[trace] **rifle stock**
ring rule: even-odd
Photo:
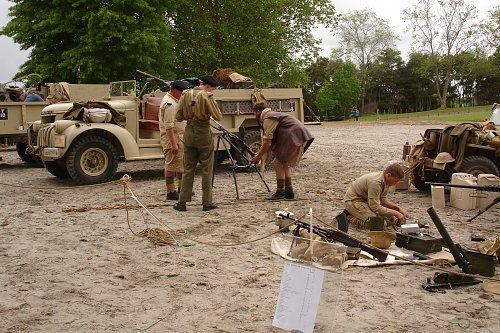
[[[368,244],[364,243],[345,233],[337,229],[323,229],[317,226],[312,227],[314,233],[320,236],[325,239],[337,241],[341,243],[350,247],[355,247],[359,248],[368,253],[381,262],[385,262],[389,253],[379,249]],[[280,216],[294,221],[299,228],[303,228],[310,231],[310,224],[301,221],[296,219],[291,218],[285,214],[280,214]]]

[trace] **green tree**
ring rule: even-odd
[[[419,0],[417,4],[407,8],[403,12],[403,18],[410,23],[416,46],[421,50],[429,53],[431,57],[429,59],[433,61],[433,78],[437,99],[441,107],[445,109],[448,95],[448,91],[452,77],[456,58],[455,56],[471,47],[473,40],[477,38],[477,33],[476,10],[474,5],[468,3],[464,0]]]
[[[209,73],[218,68],[232,68],[242,74],[250,77],[259,84],[266,84],[280,80],[293,85],[303,82],[303,75],[295,83],[293,74],[318,52],[319,41],[312,37],[312,29],[318,24],[333,26],[336,21],[335,11],[329,0],[210,0],[194,2],[190,0],[180,0],[176,2],[175,10],[168,13],[168,21],[172,29],[172,35],[175,42],[175,52],[177,59],[174,65],[176,72],[179,76],[197,76]]]
[[[339,68],[334,71],[331,78],[318,91],[316,99],[316,104],[322,115],[324,115],[328,118],[332,117],[335,119],[344,119],[348,117],[348,112],[358,99],[361,91],[361,83],[356,74],[356,66],[352,63],[348,62],[340,65]]]
[[[35,71],[50,81],[86,82],[90,83],[129,79],[135,74],[135,69],[141,69],[162,76],[172,76],[173,46],[164,14],[168,6],[166,2],[158,0],[138,0],[134,1],[116,0],[76,0],[70,1],[27,0],[15,1],[9,12],[11,20],[0,32],[10,37],[24,49],[32,49],[29,58],[22,66],[19,75]],[[76,76],[79,68],[79,77]]]
[[[364,9],[348,13],[342,17],[337,27],[334,32],[340,37],[339,49],[332,51],[337,56],[341,55],[343,58],[351,61],[359,66],[363,92],[361,98],[361,108],[363,111],[365,100],[364,102],[365,85],[369,79],[367,76],[369,67],[382,53],[386,49],[394,47],[395,42],[398,38],[393,31],[388,21],[377,16],[377,15],[372,9]]]

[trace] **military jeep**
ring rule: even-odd
[[[412,184],[421,191],[429,191],[431,186],[424,183],[428,182],[449,183],[453,174],[458,172],[471,174],[475,176],[479,174],[493,174],[499,177],[500,163],[500,105],[494,104],[489,120],[482,124],[476,123],[464,123],[448,126],[442,129],[427,129],[421,139],[416,142],[407,158],[410,165]],[[444,151],[452,156],[447,163],[441,163],[437,156]]]
[[[114,178],[119,161],[164,159],[163,151],[160,141],[158,115],[160,104],[166,89],[158,89],[146,94],[147,84],[138,90],[138,82],[132,80],[111,83],[109,97],[90,105],[90,109],[97,105],[99,109],[108,109],[113,115],[108,121],[85,119],[78,115],[86,107],[81,105],[75,109],[74,103],[63,103],[46,106],[43,110],[41,120],[32,126],[38,134],[34,149],[43,161],[46,168],[51,174],[59,178],[71,178],[78,184],[91,184],[105,182]],[[218,103],[223,114],[223,118],[220,122],[225,129],[238,136],[254,151],[259,150],[261,143],[259,129],[252,109],[251,98],[254,89],[216,89],[213,96]],[[269,104],[275,111],[288,112],[303,122],[303,103],[302,90],[298,88],[261,89]],[[223,154],[219,154],[219,163],[226,150],[221,143],[219,147]],[[213,129],[215,141],[221,132]],[[230,151],[231,155],[237,158],[238,151]]]

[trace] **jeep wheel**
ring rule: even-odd
[[[66,167],[65,162],[64,160],[60,159],[61,160],[51,161],[44,161],[43,163],[48,172],[56,177],[61,179],[65,179],[70,177],[70,176]]]
[[[77,140],[70,149],[67,156],[66,165],[69,174],[74,181],[79,184],[92,184],[105,182],[110,180],[115,176],[118,164],[118,154],[114,146],[107,140],[103,138],[95,136],[89,136]]]
[[[411,178],[412,183],[419,191],[426,192],[430,191],[431,187],[430,185],[425,184],[425,181],[421,178],[420,173],[420,167],[417,167],[413,169],[412,174],[412,180]]]
[[[480,174],[491,174],[499,176],[499,171],[495,163],[486,157],[477,155],[473,155],[465,158],[464,159],[460,167],[460,172],[465,173],[471,174],[477,177]]]

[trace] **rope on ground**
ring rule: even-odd
[[[51,187],[46,187],[48,186],[41,187],[24,185],[12,184],[8,183],[0,182],[0,185],[11,187],[22,188],[26,189],[47,190],[68,190],[85,188],[105,186],[122,182],[121,178],[120,180],[117,180],[103,183],[95,184],[83,185],[73,186]]]
[[[421,263],[417,261],[406,258],[393,254],[388,251],[383,251],[399,260],[402,260],[408,262],[413,265],[424,267],[429,269],[433,269],[447,273],[460,276],[474,278],[482,279],[500,282],[500,279],[496,278],[481,276],[482,275],[464,273],[462,272],[458,272],[443,268],[427,264]],[[332,225],[322,220],[316,216],[313,217],[323,224],[335,230],[340,231],[339,229]],[[358,242],[362,242],[360,241],[349,235]]]
[[[149,240],[158,245],[166,245],[179,244],[179,243],[174,236],[188,235],[185,231],[176,231],[165,224],[152,213],[145,205],[141,203],[137,196],[133,192],[130,186],[131,180],[130,176],[125,175],[121,178],[124,185],[124,205],[126,212],[128,226],[130,230],[134,235],[142,237],[147,237]],[[133,231],[131,227],[127,202],[127,198],[126,189],[128,189],[133,199],[150,215],[154,218],[156,222],[164,228],[169,230],[164,230],[156,228],[147,228],[137,233]],[[213,243],[205,242],[186,236],[185,238],[196,243],[209,246],[218,247],[230,247],[243,245],[256,242],[288,229],[288,227],[295,223],[293,220],[293,222],[276,231],[261,237],[244,242],[232,243]]]

